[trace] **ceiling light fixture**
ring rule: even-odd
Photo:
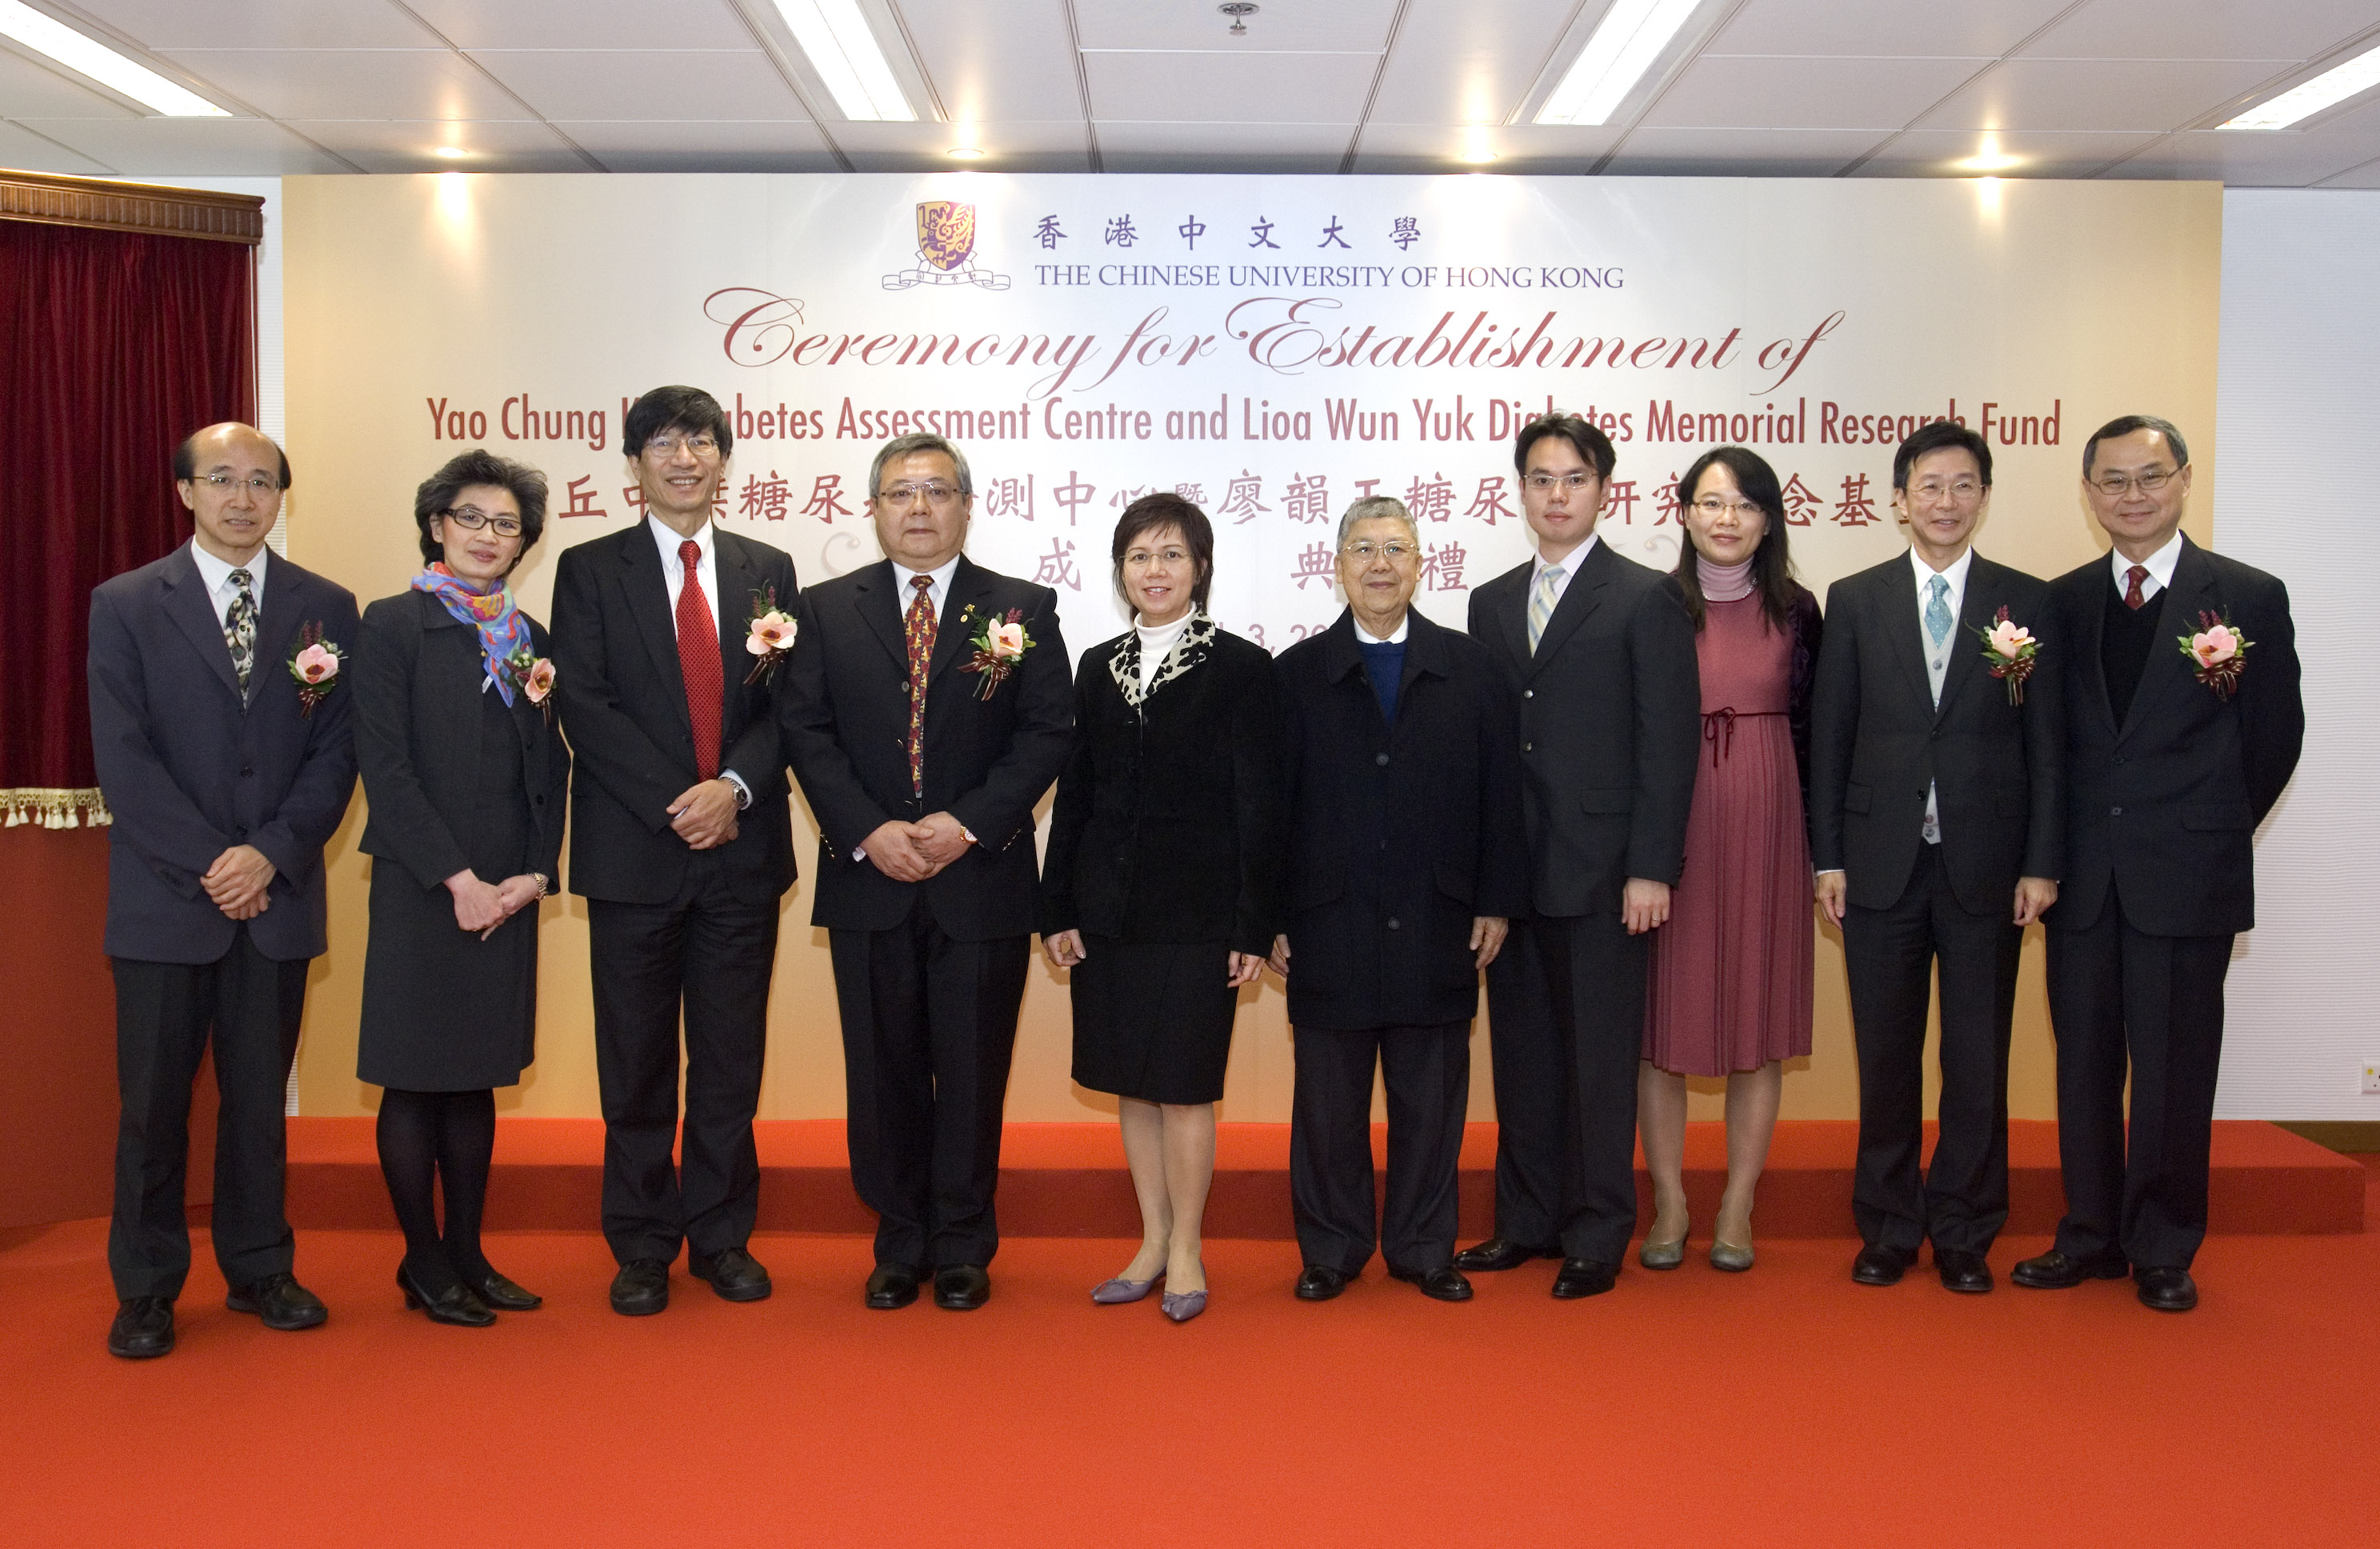
[[[981,159],[987,154],[982,149],[973,146],[955,146],[949,149],[946,153],[951,158],[964,160],[973,160]]]
[[[2373,48],[2216,127],[2226,130],[2275,130],[2288,128],[2323,110],[2380,84],[2380,47]]]
[[[1260,7],[1248,0],[1228,0],[1217,6],[1219,12],[1232,18],[1232,25],[1228,30],[1232,36],[1245,36],[1247,32],[1245,18],[1257,13]]]
[[[856,121],[916,121],[917,116],[900,88],[890,65],[855,0],[774,0],[776,8],[845,117]]]
[[[1607,123],[1621,103],[1650,69],[1703,0],[1616,0],[1534,119],[1540,125],[1599,126]]]
[[[1961,169],[1981,174],[1992,174],[2009,170],[2024,165],[2024,157],[2002,152],[1998,136],[1987,131],[1980,139],[1975,154],[1953,164]]]
[[[437,147],[433,153],[441,158],[455,159],[465,157],[469,153],[463,148],[449,145]]]
[[[16,0],[0,0],[0,33],[166,116],[230,116],[229,112],[94,40]]]

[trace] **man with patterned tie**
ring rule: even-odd
[[[2010,1276],[2021,1286],[2055,1290],[2131,1273],[2139,1300],[2155,1311],[2188,1311],[2198,1300],[2190,1267],[2206,1229],[2211,1123],[2224,1018],[2224,983],[2236,933],[2254,925],[2252,835],[2289,783],[2302,746],[2304,716],[2288,595],[2280,579],[2200,547],[2180,531],[2192,471],[2181,432],[2162,419],[2128,414],[2100,428],[2082,447],[2083,498],[2113,543],[2112,552],[2050,583],[2067,653],[2070,854],[2064,895],[2047,918],[2049,1004],[2057,1039],[2059,1132],[2067,1210],[2050,1251],[2018,1264]]]
[[[885,444],[870,466],[868,508],[886,559],[805,592],[780,707],[786,752],[821,830],[813,923],[828,929],[845,1056],[849,1147],[856,1191],[880,1216],[866,1305],[884,1311],[909,1305],[930,1271],[937,1305],[957,1311],[983,1305],[998,1237],[994,1207],[1005,1086],[1028,959],[1038,884],[1033,808],[1069,757],[1073,713],[1070,666],[1050,589],[985,570],[963,555],[972,511],[972,477],[965,456],[939,435],[911,434]]]
[[[732,446],[732,425],[715,399],[697,388],[667,385],[641,396],[625,415],[623,449],[647,513],[636,526],[561,551],[551,616],[556,696],[574,756],[569,885],[588,900],[599,1084],[606,1128],[601,1218],[619,1269],[610,1291],[613,1309],[625,1316],[659,1313],[669,1302],[668,1267],[685,1245],[691,1273],[732,1302],[767,1298],[771,1281],[747,1247],[756,1218],[759,1166],[751,1126],[758,1104],[781,899],[795,879],[788,793],[768,673],[756,673],[745,641],[756,610],[789,607],[795,592],[795,565],[782,550],[720,530],[713,519]],[[681,1018],[685,1071],[683,1138],[678,1127]]]
[[[1993,457],[1982,435],[1952,421],[1920,426],[1895,452],[1893,504],[1912,540],[1907,554],[1840,580],[1830,589],[1812,710],[1811,848],[1818,902],[1841,928],[1861,1084],[1852,1214],[1864,1241],[1852,1275],[1862,1285],[1897,1284],[1929,1238],[1943,1286],[1968,1294],[1993,1289],[1986,1255],[2008,1214],[2006,1079],[2022,933],[2057,898],[2064,848],[2062,657],[2068,640],[2052,620],[2046,583],[1975,555],[1972,543],[1988,511]],[[1937,970],[1940,1002],[1938,1146],[1921,1167],[1923,1054]],[[2001,619],[2031,635],[2037,670],[1997,675],[1985,636]]]
[[[1494,1236],[1455,1258],[1463,1271],[1508,1271],[1539,1256],[1562,1258],[1551,1294],[1566,1300],[1610,1290],[1635,1225],[1635,1097],[1650,933],[1668,918],[1670,888],[1680,873],[1700,740],[1700,689],[1693,626],[1673,579],[1621,555],[1595,532],[1616,456],[1604,432],[1578,417],[1551,411],[1521,427],[1513,457],[1536,556],[1474,592],[1468,624],[1518,701],[1532,921],[1514,921],[1505,949],[1487,970],[1493,1081],[1500,1130]]]
[[[197,527],[191,544],[98,587],[91,601],[88,674],[97,775],[113,819],[105,944],[115,982],[121,1110],[109,1262],[120,1303],[107,1348],[126,1359],[163,1356],[175,1347],[174,1306],[191,1262],[183,1196],[192,1082],[211,1043],[219,1103],[211,1237],[234,1309],[283,1331],[322,1323],[324,1305],[294,1279],[294,1239],[284,1213],[285,1089],[297,1046],[310,962],[326,947],[322,850],[345,814],[357,775],[346,691],[335,671],[304,687],[291,669],[300,651],[316,642],[343,656],[355,643],[358,609],[350,592],[266,549],[290,476],[280,448],[251,426],[225,422],[192,434],[174,456],[176,485]]]

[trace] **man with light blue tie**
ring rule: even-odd
[[[1812,711],[1811,846],[1817,899],[1842,930],[1861,1084],[1861,1122],[1852,1209],[1864,1243],[1852,1271],[1860,1284],[1896,1284],[1929,1238],[1943,1286],[1968,1294],[1993,1288],[1986,1255],[2008,1214],[2006,1082],[2022,932],[2055,901],[2063,858],[2063,719],[2046,583],[1975,555],[1972,543],[1989,509],[1992,455],[1982,435],[1952,421],[1922,425],[1895,452],[1892,503],[1912,536],[1908,553],[1831,586]],[[1939,1141],[1929,1166],[1921,1167],[1923,1052],[1937,968],[1941,1003]]]

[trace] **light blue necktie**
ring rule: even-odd
[[[1532,655],[1536,650],[1556,606],[1556,587],[1565,571],[1562,566],[1550,566],[1541,572],[1530,601],[1526,616],[1527,639]]]
[[[1932,643],[1937,649],[1944,644],[1953,626],[1953,618],[1947,604],[1949,586],[1946,579],[1937,574],[1929,579],[1930,598],[1924,615],[1924,621]]]

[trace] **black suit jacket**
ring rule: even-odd
[[[1526,910],[1528,857],[1512,814],[1522,794],[1511,695],[1477,643],[1412,611],[1393,728],[1382,717],[1348,612],[1330,628],[1288,649],[1279,661],[1288,753],[1290,1016],[1295,1025],[1351,1029],[1467,1020],[1475,1009],[1479,982],[1468,937],[1475,916],[1513,917]]]
[[[1104,937],[1140,942],[1226,942],[1232,950],[1266,956],[1279,930],[1286,827],[1281,712],[1274,662],[1263,647],[1220,628],[1185,674],[1156,685],[1138,708],[1128,703],[1110,665],[1136,638],[1129,633],[1087,651],[1075,682],[1075,749],[1058,782],[1041,883],[1040,922],[1044,935],[1075,927]]]
[[[163,559],[104,582],[92,593],[88,668],[96,769],[111,815],[109,896],[104,947],[111,956],[158,962],[206,964],[229,951],[237,927],[207,896],[199,880],[224,850],[243,843],[258,848],[275,867],[265,911],[249,922],[250,939],[264,957],[283,961],[318,957],[327,946],[322,850],[344,817],[356,779],[348,684],[340,681],[308,716],[286,665],[303,625],[313,624],[352,661],[358,625],[352,593],[276,555],[267,561],[249,687],[243,701],[218,613],[187,544]]]
[[[953,573],[930,661],[923,732],[923,799],[914,795],[906,752],[909,709],[904,596],[889,559],[814,586],[801,595],[798,631],[780,696],[783,747],[822,831],[813,923],[833,930],[886,930],[905,919],[922,887],[942,931],[955,940],[982,941],[1033,933],[1038,885],[1032,810],[1071,754],[1073,729],[1071,675],[1050,589],[988,571],[962,555]],[[915,821],[940,810],[953,813],[978,841],[942,872],[920,884],[897,882],[852,854],[885,821]],[[1032,643],[1009,677],[984,697],[980,677],[964,671],[985,623],[1019,609]]]
[[[1943,865],[1962,908],[1978,914],[2009,912],[2020,876],[2060,879],[2064,860],[2063,681],[2058,668],[2075,648],[2052,614],[2046,582],[1975,555],[1971,562],[1937,709],[1931,699],[1914,576],[1906,554],[1836,582],[1829,590],[1812,715],[1811,834],[1814,870],[1844,870],[1851,904],[1882,909],[1900,900],[1918,856],[1928,786],[1936,789]],[[2038,641],[2037,666],[2025,684],[2022,705],[2011,705],[2006,683],[1989,676],[1980,635],[2002,607]]]
[[[562,550],[557,566],[552,618],[556,694],[574,759],[570,884],[575,894],[614,901],[660,905],[679,896],[694,853],[672,829],[668,805],[699,779],[667,580],[650,525],[642,520],[629,529]],[[747,904],[763,904],[781,896],[795,881],[788,787],[770,684],[747,685],[753,660],[745,648],[753,599],[769,586],[783,609],[795,596],[795,571],[790,556],[772,547],[715,528],[716,596],[708,600],[719,625],[724,675],[721,769],[734,771],[750,788],[752,804],[738,816],[738,835],[718,849],[732,895]]]
[[[426,892],[461,870],[476,869],[482,799],[482,699],[486,667],[477,630],[455,618],[435,597],[410,591],[370,604],[363,616],[354,674],[356,746],[369,811],[359,848],[364,853],[399,863]],[[558,884],[570,759],[561,735],[549,715],[516,688],[508,715],[521,750],[522,774],[535,842],[528,868]],[[550,656],[552,642],[543,627],[529,619],[532,653]],[[480,880],[496,884],[505,877],[480,872]]]
[[[1628,559],[1599,540],[1580,558],[1535,654],[1527,647],[1526,613],[1534,563],[1524,563],[1474,592],[1468,627],[1517,699],[1533,908],[1542,917],[1618,914],[1625,881],[1633,876],[1674,884],[1680,873],[1701,737],[1700,691],[1694,628],[1673,579]]]
[[[2169,588],[2160,594],[2157,638],[2122,724],[2113,717],[2100,655],[2107,597],[2115,582],[2104,556],[2059,578],[2050,586],[2062,638],[2072,642],[2065,656],[2070,784],[2070,861],[2051,924],[2079,930],[2095,923],[2115,884],[2125,920],[2149,935],[2226,935],[2253,928],[2252,835],[2288,784],[2301,754],[2304,729],[2299,665],[2286,587],[2273,576],[2199,547],[2186,539]],[[2202,629],[2201,612],[2228,617],[2252,640],[2239,690],[2228,702],[2200,682],[2178,641]]]

